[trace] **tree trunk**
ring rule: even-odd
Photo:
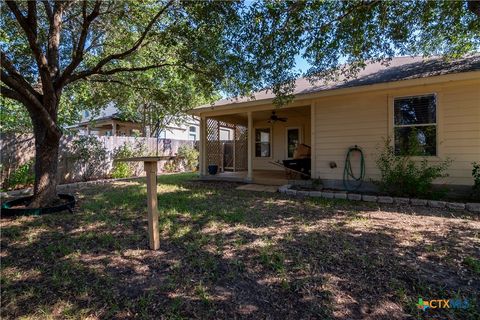
[[[34,170],[35,174],[34,191],[33,201],[28,205],[33,208],[38,207],[44,207],[54,202],[58,199],[56,189],[58,182],[58,161],[60,141],[60,137],[46,128],[46,127],[34,120],[33,123],[35,139],[35,163]]]

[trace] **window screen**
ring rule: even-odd
[[[394,99],[394,131],[395,151],[397,155],[409,155],[434,156],[437,154],[436,145],[437,130],[436,115],[436,96],[432,95],[398,98]]]

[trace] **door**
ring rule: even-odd
[[[301,142],[302,137],[301,136],[301,129],[298,127],[288,127],[290,128],[286,128],[286,158],[288,159],[292,159],[294,155],[295,150],[297,147]]]

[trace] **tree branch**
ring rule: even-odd
[[[24,31],[29,43],[29,46],[37,63],[39,73],[42,80],[42,85],[44,93],[54,94],[53,82],[50,74],[47,59],[43,53],[41,48],[37,41],[36,30],[32,30],[32,22],[34,27],[37,22],[36,11],[29,5],[29,15],[27,19],[21,12],[15,1],[6,1],[6,3],[14,15],[17,21],[20,25]]]
[[[2,95],[16,100],[23,103],[29,112],[32,118],[37,117],[41,120],[44,125],[53,133],[59,137],[61,136],[61,131],[56,124],[46,109],[45,109],[40,100],[20,84],[12,77],[7,74],[3,69],[1,72],[1,81],[11,89],[5,91],[5,95],[3,92],[4,87],[2,87]]]
[[[73,82],[80,79],[85,78],[94,74],[99,74],[99,72],[102,72],[102,68],[111,61],[115,60],[119,60],[123,59],[131,54],[137,50],[141,46],[143,42],[155,23],[164,12],[173,4],[173,0],[169,0],[167,4],[152,18],[147,26],[140,36],[131,48],[120,53],[111,54],[104,58],[99,61],[93,68],[82,71],[70,77],[65,77],[62,81],[66,84]]]
[[[43,2],[45,10],[47,17],[51,24],[51,22],[53,18],[53,12],[50,3],[49,4],[48,0],[44,0],[41,2]]]
[[[27,21],[29,25],[30,25],[35,37],[37,37],[38,30],[37,19],[37,11],[36,2],[34,1],[28,1],[28,10]]]
[[[467,6],[469,11],[470,11],[476,15],[480,18],[480,2],[477,0],[470,0],[468,1],[467,2]]]
[[[60,41],[60,36],[62,25],[62,19],[65,2],[55,2],[51,19],[49,25],[48,42],[47,51],[48,63],[50,74],[53,78],[56,76],[59,70],[59,66],[58,49]]]
[[[11,89],[5,86],[0,86],[0,92],[2,96],[15,100],[26,106],[30,103],[25,97],[14,90]]]
[[[154,88],[150,87],[135,86],[125,82],[115,79],[92,79],[88,78],[87,80],[88,82],[99,83],[112,83],[121,85],[125,87],[141,90],[154,90]]]
[[[97,0],[91,13],[87,16],[87,1],[85,0],[83,2],[82,11],[83,21],[79,39],[75,47],[70,64],[66,67],[59,79],[58,84],[61,88],[65,81],[73,72],[79,65],[83,59],[83,55],[85,51],[85,45],[89,29],[92,22],[98,17],[100,9],[101,1]]]
[[[16,69],[11,61],[7,58],[5,53],[2,51],[0,51],[1,60],[0,60],[2,67],[3,68],[8,72],[8,76],[12,77],[23,87],[27,90],[39,100],[41,100],[41,94],[36,91],[28,81],[26,81],[24,77],[20,75],[20,74]]]
[[[27,20],[18,7],[15,1],[6,1],[6,3],[14,15],[17,21],[20,25],[24,31],[29,43],[29,45],[40,69],[48,69],[47,60],[37,42],[36,34],[31,28]]]

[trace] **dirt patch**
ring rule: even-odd
[[[2,274],[2,318],[47,318],[132,319],[185,318],[356,319],[479,319],[478,299],[480,277],[476,268],[480,254],[480,218],[472,214],[427,208],[400,207],[325,199],[291,199],[283,195],[236,190],[238,184],[190,181],[192,175],[173,175],[160,178],[158,193],[160,216],[161,250],[149,251],[146,227],[146,187],[140,182],[83,189],[76,194],[79,204],[75,214],[60,214],[1,220]],[[468,309],[433,309],[422,311],[416,307],[419,297],[425,300],[456,298],[467,299]]]

